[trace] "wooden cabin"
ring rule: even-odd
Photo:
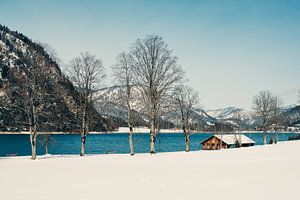
[[[253,146],[255,143],[255,141],[244,135],[240,134],[223,134],[221,135],[213,135],[205,140],[201,142],[203,151],[204,150],[216,150],[220,149],[221,146],[221,144],[223,149],[240,147],[244,147]]]

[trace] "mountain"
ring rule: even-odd
[[[36,77],[40,79],[35,89],[40,92],[39,97],[44,103],[39,108],[43,114],[39,115],[39,131],[67,131],[78,130],[80,126],[80,121],[78,120],[79,110],[79,95],[70,81],[62,73],[58,65],[47,53],[42,46],[34,42],[30,39],[22,34],[15,31],[11,31],[7,27],[0,25],[0,128],[4,129],[8,127],[17,127],[20,129],[28,129],[25,108],[26,104],[22,94],[32,94],[32,88],[29,88],[27,82],[34,80],[33,72],[37,73]],[[95,109],[91,109],[91,115],[93,116],[91,126],[91,131],[102,131],[109,128],[108,121],[102,117]]]
[[[287,119],[287,125],[290,126],[295,126],[296,124],[300,124],[300,105],[293,105],[291,106],[285,107],[283,111],[284,115]]]
[[[195,129],[205,131],[232,131],[234,127],[232,124],[229,124],[218,119],[210,115],[205,111],[203,109],[197,108],[196,109],[192,109],[191,115],[192,121],[192,123]]]
[[[237,113],[238,115],[239,113],[242,109],[237,108],[233,107],[226,107],[228,108],[221,109],[211,110],[207,110],[207,113],[211,116],[217,119],[227,119],[237,117]]]
[[[124,101],[125,98],[121,98],[122,94],[121,91],[125,88],[122,86],[117,85],[113,86],[104,88],[99,91],[94,95],[95,101],[95,109],[103,116],[108,119],[112,120],[114,125],[113,129],[115,129],[121,126],[128,126],[127,122],[128,112],[126,105]],[[136,126],[147,126],[147,118],[144,113],[140,113],[135,110],[139,110],[138,107],[133,105],[132,115],[133,125]]]
[[[255,119],[253,111],[250,111],[234,107],[228,107],[223,109],[209,110],[200,109],[200,108],[193,109],[191,113],[193,128],[206,131],[231,131],[236,128],[240,128],[244,130],[249,129],[254,129],[258,123]],[[127,126],[127,108],[119,103],[126,98],[120,98],[121,94],[121,90],[125,90],[123,86],[113,86],[102,89],[97,95],[96,108],[104,117],[113,119],[116,124],[120,126]],[[284,115],[288,118],[286,126],[290,126],[300,123],[300,106],[291,105],[283,108]],[[138,112],[139,110],[143,110],[141,102],[133,104],[134,126],[147,126],[147,114]],[[161,124],[168,128],[180,127],[180,117],[175,113],[169,112],[168,116],[164,116]]]
[[[220,121],[234,125],[236,127],[240,127],[244,129],[252,128],[256,128],[257,122],[255,119],[254,114],[253,112],[238,108],[234,107],[228,107],[228,108],[212,110],[208,110],[206,111],[208,115]],[[300,124],[300,105],[290,105],[282,108],[282,112],[284,117],[284,120],[283,125],[288,126],[295,126],[296,124]]]
[[[236,127],[240,127],[245,129],[249,128],[253,128],[255,125],[255,121],[253,115],[254,114],[250,111],[234,107],[226,107],[228,108],[212,110],[207,110],[207,114],[214,118],[215,118],[220,121],[234,125]]]
[[[124,86],[113,86],[102,89],[95,95],[96,103],[96,107],[97,111],[107,118],[114,119],[114,122],[120,126],[127,126],[127,115],[128,113],[126,105],[124,101],[125,98],[122,98],[122,90],[124,90]],[[221,129],[231,130],[233,127],[232,125],[224,122],[211,116],[206,112],[203,109],[197,108],[192,110],[191,115],[193,127],[195,129],[208,130],[213,131]],[[133,109],[132,112],[133,122],[134,126],[147,126],[148,119],[147,118],[147,114],[143,107],[143,103],[137,100],[132,105]],[[181,122],[177,112],[167,112],[159,119],[161,128],[171,128],[180,127]],[[137,91],[133,91],[133,96],[138,96]]]
[[[211,116],[206,112],[202,109],[198,108],[192,110],[192,117],[195,121],[198,120],[202,121],[202,123],[206,123],[204,124],[210,125],[214,124],[217,120],[217,119]]]

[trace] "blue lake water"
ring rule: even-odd
[[[129,153],[128,134],[99,134],[97,135],[88,135],[86,143],[86,154],[92,154],[120,153],[122,154]],[[0,156],[7,156],[14,155],[18,156],[31,155],[31,150],[29,136],[20,134],[14,135],[8,135],[0,134]],[[80,136],[79,134],[60,134],[52,136],[54,140],[49,146],[49,154],[79,154],[81,145]],[[184,151],[185,147],[184,137],[183,134],[166,133],[157,135],[156,146],[156,152],[167,152]],[[136,153],[145,153],[149,152],[149,134],[134,134],[133,141]],[[200,133],[191,135],[191,141],[190,143],[192,151],[201,150],[200,142],[211,136],[211,133]],[[255,141],[257,146],[263,144],[263,133],[246,133],[245,135],[249,137]],[[279,141],[284,141],[288,140],[288,137],[296,134],[291,133],[279,133]],[[37,154],[40,155],[44,154],[45,150],[44,146],[38,143],[37,150]],[[268,142],[275,135],[269,133],[267,139]]]

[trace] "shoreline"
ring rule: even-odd
[[[150,152],[135,153],[133,157],[148,156],[148,155],[152,156],[169,155],[174,155],[178,154],[182,155],[197,154],[203,152],[205,152],[210,153],[208,152],[214,153],[230,151],[237,151],[241,150],[241,151],[249,149],[251,152],[251,150],[255,150],[259,148],[266,148],[271,147],[277,145],[282,145],[292,143],[300,143],[300,140],[293,140],[289,141],[280,141],[276,144],[256,145],[247,147],[231,148],[215,150],[194,150],[187,152],[183,150],[179,151],[157,152],[154,154],[148,153]],[[78,153],[76,154],[53,154],[49,153],[51,154],[37,154],[37,160],[59,158],[76,158],[80,157]],[[129,153],[99,153],[97,154],[84,154],[86,155],[82,157],[84,158],[97,157],[102,157],[110,156],[114,157],[121,156],[129,156]],[[0,156],[0,162],[1,160],[2,159],[27,159],[31,160],[31,155],[14,155],[10,156]]]
[[[191,135],[196,134],[251,134],[264,133],[261,131],[242,131],[240,132],[192,132]],[[82,133],[76,132],[38,132],[38,134],[42,134],[61,135],[75,135],[80,134]],[[119,134],[128,134],[130,133],[126,132],[108,131],[106,132],[89,132],[88,135],[94,135]],[[12,132],[4,131],[0,131],[0,135],[29,135],[30,133],[29,131],[25,131],[15,132],[17,131]],[[159,132],[159,134],[183,134],[183,132],[177,131],[161,131],[163,132]],[[278,134],[287,133],[300,134],[300,132],[299,131],[295,132],[289,131],[281,131],[283,132],[278,132]],[[149,134],[149,132],[133,132],[133,134]],[[273,134],[276,132],[267,132],[267,134]]]

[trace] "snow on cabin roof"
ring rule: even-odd
[[[254,145],[255,141],[254,141],[248,137],[242,134],[223,134],[221,135],[213,135],[204,141],[201,143],[203,143],[209,139],[213,137],[215,137],[221,140],[225,143],[229,145],[231,145],[235,144],[237,140],[238,140],[240,144],[246,144],[253,143]]]
[[[226,134],[222,135],[213,135],[216,137],[221,140],[222,138],[222,141],[229,145],[234,144],[235,144],[237,140],[238,140],[240,144],[244,144],[255,143],[255,141],[254,141],[248,137],[242,134],[241,135],[233,134]]]

